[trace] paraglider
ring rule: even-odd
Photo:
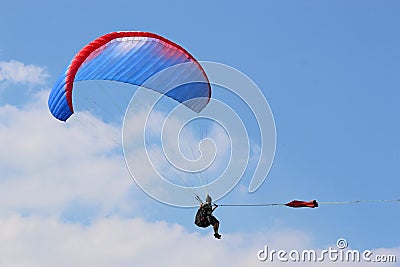
[[[75,82],[91,80],[106,80],[126,83],[137,86],[143,85],[148,88],[173,99],[195,112],[200,112],[209,102],[211,95],[211,86],[207,76],[201,65],[192,55],[179,45],[157,34],[146,32],[126,31],[122,32],[112,32],[96,39],[81,49],[70,62],[60,76],[51,91],[48,100],[48,106],[52,115],[59,120],[67,121],[74,112],[73,90]],[[207,196],[206,203],[200,205],[202,217],[201,227],[214,226],[214,236],[218,239],[222,237],[218,232],[219,222],[212,214],[216,207],[212,207],[211,197]],[[155,75],[169,68],[179,65],[183,66],[171,73],[160,82],[153,84],[145,83]]]

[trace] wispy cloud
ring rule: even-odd
[[[46,79],[49,75],[46,72],[44,68],[30,64],[31,65],[27,65],[21,62],[14,60],[9,61],[0,61],[0,82],[10,82],[19,83],[36,84],[40,85],[45,83]]]

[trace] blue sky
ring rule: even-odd
[[[123,1],[105,2],[5,1],[0,9],[0,114],[1,158],[0,194],[3,202],[0,206],[0,251],[6,251],[6,266],[53,266],[95,264],[99,266],[126,266],[134,261],[142,265],[152,265],[160,263],[150,254],[169,246],[184,247],[187,258],[175,262],[178,252],[160,253],[158,260],[170,260],[177,266],[193,265],[189,259],[207,246],[214,251],[198,264],[217,265],[258,266],[256,252],[268,243],[275,248],[325,248],[335,243],[338,238],[345,237],[353,249],[383,249],[400,256],[399,203],[376,203],[345,205],[324,205],[317,209],[297,210],[279,207],[265,208],[219,208],[215,214],[221,221],[222,241],[212,240],[211,229],[199,230],[192,224],[195,210],[170,207],[155,201],[142,192],[130,178],[122,157],[115,147],[119,129],[116,123],[98,121],[94,116],[83,117],[66,126],[55,121],[47,111],[46,100],[50,89],[70,59],[87,43],[108,32],[130,30],[155,32],[180,44],[198,59],[218,62],[232,66],[250,77],[265,94],[274,115],[277,133],[277,145],[275,159],[267,180],[254,194],[247,194],[247,188],[251,177],[245,176],[237,187],[219,203],[258,203],[285,202],[294,199],[332,201],[398,199],[400,151],[399,100],[400,40],[398,33],[400,4],[396,1],[217,1],[186,2],[182,1]],[[45,248],[55,248],[55,254],[44,260]],[[44,240],[42,249],[34,241],[38,239]],[[73,244],[82,244],[83,250],[73,249]],[[160,240],[159,245],[151,246],[154,239]]]

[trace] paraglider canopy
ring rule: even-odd
[[[117,81],[139,86],[155,74],[172,66],[184,64],[183,68],[168,77],[165,83],[159,84],[153,88],[149,88],[174,99],[196,112],[200,112],[207,104],[211,95],[211,87],[203,69],[195,58],[179,45],[159,35],[148,32],[113,32],[98,38],[87,45],[77,53],[53,87],[48,100],[48,105],[53,116],[65,122],[74,112],[72,94],[74,81],[95,80],[106,80]],[[189,77],[185,80],[196,81],[174,88],[168,88],[168,84],[172,83],[181,76]]]

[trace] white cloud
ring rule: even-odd
[[[87,228],[76,224],[63,224],[52,218],[41,218],[35,217],[23,218],[19,216],[13,216],[0,220],[0,249],[2,253],[1,262],[3,266],[62,266],[137,266],[159,266],[167,264],[167,266],[244,266],[249,258],[242,258],[243,254],[235,254],[238,250],[238,246],[242,246],[242,240],[232,239],[236,242],[229,244],[229,237],[226,238],[224,243],[214,240],[211,236],[203,237],[197,234],[187,232],[180,225],[169,225],[163,222],[149,223],[140,219],[122,219],[114,218],[102,219]],[[249,253],[247,249],[241,252]]]
[[[224,234],[222,240],[215,240],[211,235],[211,229],[206,229],[207,236],[189,232],[179,225],[162,222],[148,222],[141,219],[103,218],[88,226],[61,223],[54,218],[10,216],[0,220],[0,250],[2,256],[0,260],[2,266],[20,267],[73,266],[77,267],[90,266],[104,267],[109,266],[172,266],[176,267],[197,266],[229,266],[233,267],[252,266],[325,266],[331,264],[335,266],[365,266],[365,263],[327,262],[320,263],[298,262],[282,262],[278,260],[262,262],[257,259],[257,252],[262,249],[267,243],[271,249],[312,249],[309,237],[303,233],[297,231],[252,233],[246,234]],[[400,255],[400,248],[374,250],[375,253],[380,253]],[[379,266],[396,266],[383,263]]]
[[[31,65],[25,65],[24,63],[14,60],[9,61],[0,61],[0,82],[13,82],[17,83],[40,84],[44,84],[46,79],[48,75],[45,70],[41,67],[30,64]]]

